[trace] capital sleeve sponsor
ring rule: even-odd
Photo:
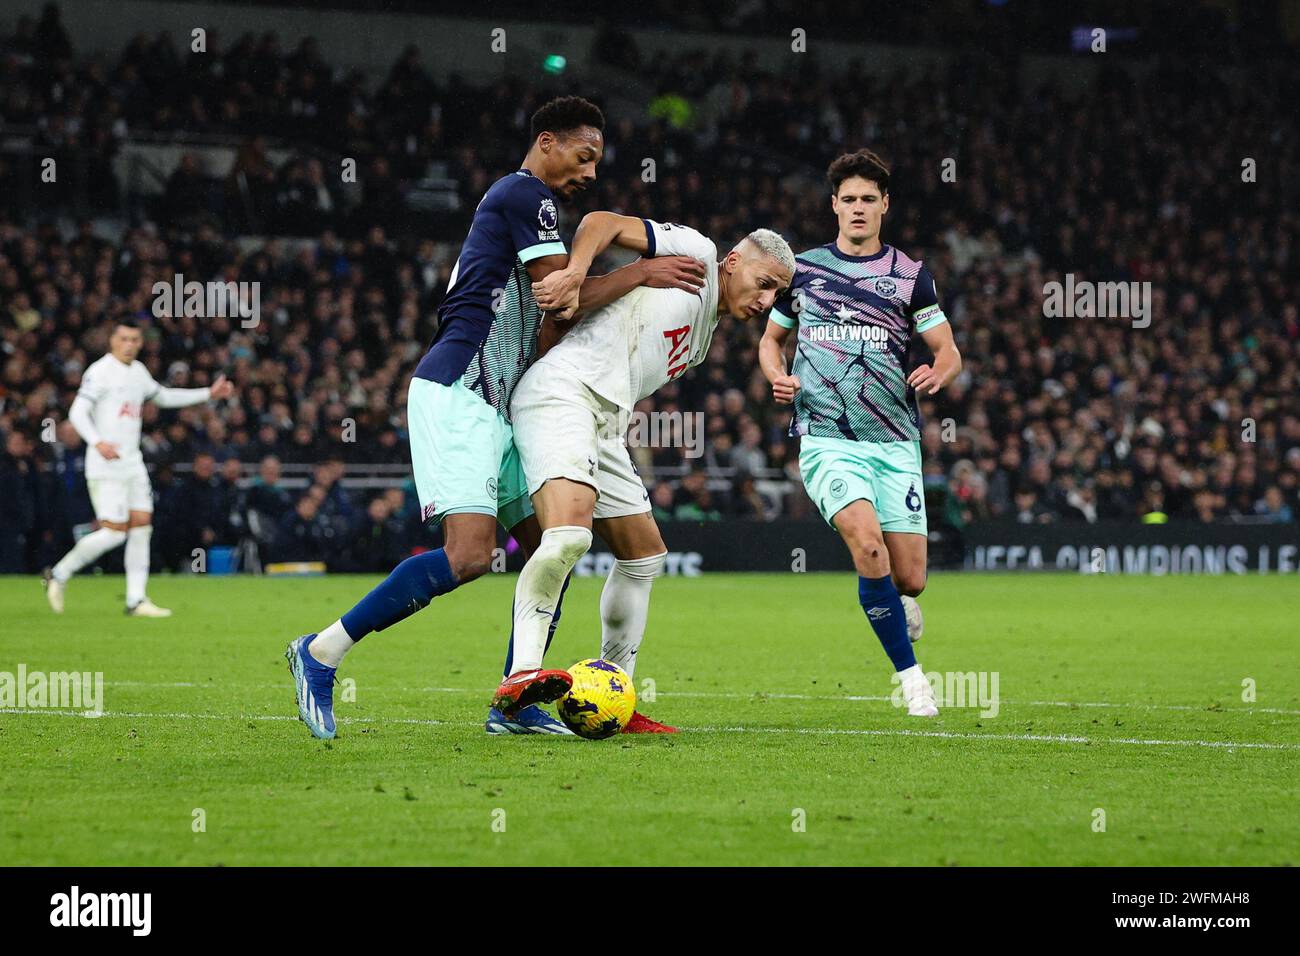
[[[938,302],[936,285],[932,275],[926,266],[922,265],[915,282],[909,308],[916,332],[921,333],[948,320]]]

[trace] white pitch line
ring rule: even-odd
[[[1287,743],[1186,740],[1167,740],[1136,738],[1091,738],[1072,735],[982,734],[936,731],[869,729],[714,727],[691,727],[695,731],[750,733],[776,733],[920,737],[969,740],[983,739],[994,740],[1092,744],[1113,744],[1159,746],[1189,746],[1228,749],[1300,750],[1300,744]]]
[[[286,714],[257,715],[247,714],[221,714],[199,713],[106,711],[97,713],[51,708],[0,708],[0,714],[35,716],[54,716],[81,717],[87,719],[117,718],[122,719],[150,718],[221,721],[230,720],[279,721],[299,721],[299,716]],[[340,724],[363,724],[376,723],[435,726],[449,726],[460,723],[466,726],[480,726],[479,722],[455,722],[432,719],[398,718],[374,718],[340,717],[335,721]]]
[[[1100,745],[1113,744],[1123,745],[1200,747],[1216,749],[1300,750],[1300,744],[1292,743],[1189,740],[1169,740],[1138,738],[1094,738],[1072,735],[989,734],[899,729],[835,729],[831,728],[721,727],[702,726],[682,728],[690,732],[741,733],[908,737],[966,740],[986,740]],[[148,712],[118,712],[106,711],[93,716],[81,711],[28,708],[2,708],[0,714],[32,716],[61,716],[94,719],[112,718],[125,719],[149,718],[222,721],[237,720],[275,721],[297,721],[298,717],[290,715],[203,714]],[[442,721],[434,719],[340,717],[337,722],[341,724],[384,724],[430,726],[479,726],[478,722]]]
[[[1212,707],[1198,705],[1105,702],[999,699],[999,706],[1036,706],[1066,708],[1102,708],[1251,715],[1256,714],[1269,714],[1300,717],[1300,710],[1268,707]],[[690,698],[750,700],[757,698],[792,700],[853,702],[891,702],[892,696],[861,695],[826,695],[756,691],[749,693],[719,692],[659,691],[658,696]],[[157,688],[203,688],[227,690],[235,686],[246,689],[269,690],[283,689],[283,684],[246,684],[230,685],[217,683],[116,681],[106,681],[105,686]],[[422,687],[384,687],[383,690],[401,693],[457,693],[489,695],[493,688]]]
[[[1297,716],[1300,711],[1276,708],[1211,708],[1206,706],[1105,702],[1089,702],[999,699],[999,706],[1046,706],[1066,708],[1112,708],[1246,714],[1265,713]],[[690,692],[664,691],[659,696],[745,699],[758,698],[808,700],[886,702],[893,700],[891,696],[852,695],[825,695],[755,692],[750,695],[730,692]]]

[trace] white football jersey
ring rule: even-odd
[[[540,368],[530,374],[543,374],[546,366],[561,366],[577,375],[595,393],[626,410],[704,360],[718,321],[719,283],[717,248],[713,242],[694,229],[676,224],[647,221],[648,256],[688,255],[705,263],[705,284],[698,294],[676,289],[638,287],[606,306],[585,315],[536,365]]]
[[[141,466],[143,459],[140,449],[143,403],[157,395],[162,386],[154,380],[142,363],[138,359],[127,366],[108,353],[90,365],[83,374],[78,396],[91,404],[91,419],[100,439],[116,445],[119,459],[107,460],[95,449],[93,442],[88,442],[85,470],[87,478],[110,478],[123,475]]]

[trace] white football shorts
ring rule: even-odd
[[[142,462],[137,467],[131,468],[121,476],[87,479],[87,486],[96,517],[101,522],[127,523],[130,511],[153,513],[154,507],[151,486],[147,470]]]
[[[515,440],[531,496],[548,480],[561,478],[589,485],[598,493],[593,517],[598,519],[622,517],[650,512],[649,496],[630,457],[621,427],[628,415],[615,404],[601,397],[573,373],[541,362],[527,372],[516,387],[510,407]]]

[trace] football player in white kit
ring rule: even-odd
[[[125,544],[126,612],[137,617],[168,617],[172,611],[154,605],[146,595],[149,566],[153,502],[150,482],[140,449],[142,403],[151,400],[162,407],[177,408],[230,397],[234,391],[233,383],[219,376],[209,388],[179,389],[160,386],[136,357],[143,344],[143,333],[133,322],[118,322],[110,338],[110,352],[86,368],[68,418],[87,445],[85,472],[88,490],[100,528],[82,538],[44,577],[48,602],[56,613],[63,612],[65,587],[72,575],[116,547]]]
[[[570,317],[577,305],[577,292],[594,258],[612,243],[645,255],[687,255],[705,262],[705,286],[696,294],[675,289],[639,288],[586,315],[532,366],[518,384],[511,403],[515,440],[543,536],[521,573],[515,594],[513,673],[541,667],[551,614],[568,574],[591,544],[593,528],[608,544],[616,559],[601,595],[602,656],[632,674],[646,623],[651,586],[666,559],[666,547],[653,518],[647,492],[629,456],[624,439],[634,404],[704,360],[721,314],[745,321],[765,314],[792,280],[796,261],[788,244],[778,233],[763,229],[750,233],[719,261],[715,244],[693,228],[604,212],[586,215],[575,235],[568,266],[532,286],[538,305],[560,318]],[[674,730],[637,713],[624,732],[670,732]]]

